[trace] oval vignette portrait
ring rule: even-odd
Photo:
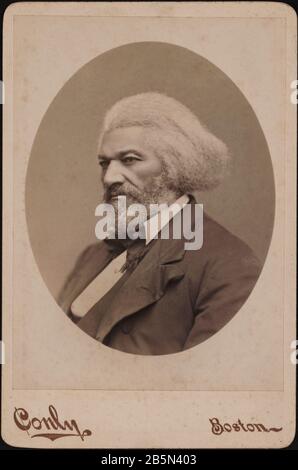
[[[209,60],[183,47],[161,42],[141,42],[121,46],[99,55],[79,69],[61,88],[45,113],[34,140],[26,176],[26,218],[32,250],[42,278],[65,316],[93,340],[122,352],[140,355],[161,355],[181,352],[205,342],[237,315],[242,315],[241,308],[252,293],[264,265],[272,236],[275,206],[274,176],[268,145],[255,112],[235,82]]]

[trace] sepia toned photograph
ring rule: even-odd
[[[240,309],[250,294],[259,276],[270,242],[274,211],[274,182],[269,150],[259,122],[239,89],[220,70],[203,58],[183,48],[162,43],[134,43],[108,52],[83,67],[68,81],[47,112],[38,131],[27,173],[27,218],[34,254],[49,288],[54,294],[59,277],[63,284],[56,299],[67,316],[84,332],[107,346],[129,353],[157,355],[175,353],[200,344],[221,329]],[[136,203],[144,206],[144,211],[134,223],[141,226],[131,237],[127,229],[134,217],[127,215]],[[104,214],[107,210],[96,205],[103,201],[114,209],[114,216]],[[119,234],[118,223],[125,215],[126,221],[123,232]],[[182,62],[186,80],[176,79]],[[114,99],[123,93],[123,88],[138,93]],[[161,205],[162,214],[157,208],[150,218],[150,206]],[[214,133],[200,120],[200,111]],[[120,69],[125,62],[126,68],[119,82]],[[118,205],[118,197],[124,197],[123,208]],[[112,225],[99,233],[101,225]],[[74,268],[68,273],[64,270],[72,264]],[[173,224],[184,225],[173,231]],[[215,216],[208,215],[209,205]],[[89,232],[91,244],[86,247]],[[45,250],[48,243],[52,250]],[[174,217],[171,212],[177,206]],[[168,70],[175,72],[169,77]]]
[[[250,10],[243,2],[121,3],[23,2],[9,6],[4,21],[4,53],[6,101],[4,135],[4,268],[6,275],[3,324],[6,362],[2,416],[6,441],[22,446],[93,447],[282,447],[294,438],[294,365],[291,356],[295,339],[295,232],[295,106],[296,16],[289,5],[254,1]],[[166,434],[175,420],[186,432]],[[118,427],[119,419],[131,429]],[[99,428],[104,420],[108,432]]]

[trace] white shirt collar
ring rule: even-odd
[[[146,237],[146,245],[152,240],[157,237],[158,233],[163,229],[176,214],[182,210],[185,205],[189,202],[189,195],[185,194],[180,197],[172,204],[163,208],[149,219],[144,222],[144,226]]]

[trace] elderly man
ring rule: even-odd
[[[173,236],[173,227],[178,216],[196,205],[196,198],[192,192],[212,189],[222,181],[229,163],[229,156],[226,146],[203,126],[192,112],[177,100],[159,93],[148,92],[125,98],[116,103],[106,114],[100,136],[98,157],[101,168],[106,203],[110,203],[116,211],[116,221],[124,217],[119,211],[119,198],[125,196],[128,207],[137,203],[148,207],[153,204],[165,204],[176,208],[161,225],[156,223],[158,213],[143,221],[145,236],[134,239],[117,236],[116,227],[113,239],[109,237],[88,247],[79,257],[60,294],[59,303],[72,320],[85,332],[105,345],[128,353],[148,355],[159,355],[179,352],[197,345],[221,329],[241,307],[251,292],[260,272],[260,265],[250,248],[243,242],[205,214],[203,218],[203,245],[198,249],[185,250],[186,240],[182,232],[180,237]],[[167,225],[169,239],[158,236]],[[195,211],[191,209],[190,224],[193,229]]]

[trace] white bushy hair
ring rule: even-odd
[[[140,126],[149,130],[147,142],[163,162],[168,174],[169,186],[183,193],[191,192],[197,190],[203,191],[213,189],[221,182],[227,171],[230,158],[227,146],[210,132],[188,108],[180,102],[173,98],[157,92],[146,92],[123,98],[115,103],[106,114],[104,120],[99,140],[100,143],[105,133],[121,128]]]

